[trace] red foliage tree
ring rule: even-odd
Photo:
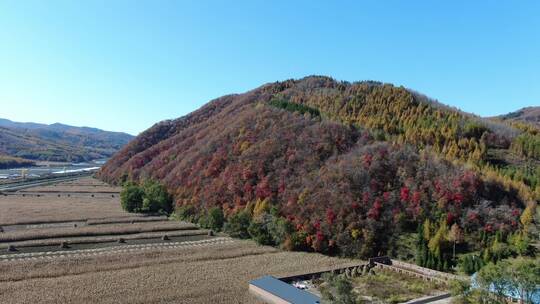
[[[410,190],[405,186],[401,188],[400,193],[400,198],[402,202],[408,202],[409,200],[410,194]]]
[[[272,194],[272,190],[271,190],[269,181],[268,177],[264,177],[257,185],[256,190],[256,197],[262,199],[269,198]]]

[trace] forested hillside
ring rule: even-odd
[[[518,242],[525,253],[529,246],[529,233],[534,227],[534,211],[540,190],[538,160],[535,148],[520,144],[523,138],[535,140],[537,133],[500,122],[492,122],[448,108],[410,90],[376,82],[341,83],[326,77],[308,77],[303,79],[268,84],[247,93],[219,98],[185,117],[160,123],[143,133],[114,156],[100,171],[99,177],[110,182],[157,180],[164,184],[175,197],[177,215],[219,230],[225,221],[225,227],[232,235],[253,237],[261,243],[279,245],[289,249],[299,249],[366,257],[397,250],[402,235],[419,233],[422,237],[417,244],[419,264],[446,270],[452,262],[450,231],[462,233],[465,238],[457,240],[459,250],[488,252],[487,255],[501,257],[497,243],[506,243],[515,254]]]
[[[0,154],[32,160],[78,162],[109,157],[117,151],[130,140],[134,137],[124,133],[103,131],[98,129],[85,127],[75,127],[56,123],[51,125],[32,123],[20,123],[4,119],[0,119]]]

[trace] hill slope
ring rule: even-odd
[[[497,118],[506,121],[519,122],[532,124],[538,128],[540,128],[540,107],[527,107],[517,111],[496,117]]]
[[[244,94],[227,96],[215,100],[185,117],[157,124],[140,135],[109,160],[99,173],[102,179],[112,182],[132,180],[158,179],[174,194],[179,214],[195,220],[204,218],[210,209],[217,207],[233,222],[241,212],[248,212],[254,224],[250,234],[261,235],[262,243],[281,244],[287,248],[306,249],[350,255],[371,256],[396,249],[398,236],[406,232],[414,232],[418,225],[428,220],[433,223],[433,234],[447,225],[457,225],[466,231],[472,246],[484,246],[484,233],[492,235],[497,231],[507,234],[519,229],[519,215],[534,195],[529,186],[502,174],[488,165],[490,149],[507,149],[520,131],[503,124],[489,122],[451,110],[409,90],[375,82],[346,83],[323,77],[309,77],[302,79],[268,84]]]
[[[56,123],[50,125],[31,123],[23,123],[15,122],[5,119],[0,119],[0,154],[34,160],[64,161],[77,162],[109,157],[134,137],[132,135],[116,132],[109,132],[93,128],[83,127],[75,127]]]

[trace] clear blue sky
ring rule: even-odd
[[[90,126],[136,134],[160,120],[179,117],[196,109],[211,99],[229,93],[240,93],[265,83],[315,74],[331,76],[340,80],[379,80],[409,87],[453,106],[485,116],[505,113],[529,105],[540,105],[540,1],[406,1],[147,1],[0,1],[0,116],[17,121],[54,122]]]

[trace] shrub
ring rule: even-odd
[[[195,222],[196,220],[197,211],[193,205],[183,205],[185,206],[180,206],[176,208],[176,215],[177,215],[179,219],[191,222]]]
[[[217,207],[213,207],[208,211],[207,215],[202,217],[199,221],[199,224],[204,228],[211,229],[216,231],[220,231],[223,227],[225,220],[223,212],[221,208]]]
[[[352,304],[356,303],[356,297],[353,291],[353,287],[351,282],[343,276],[339,275],[333,275],[326,272],[321,279],[325,282],[321,286],[321,292],[324,303],[333,303]]]
[[[539,259],[521,258],[509,259],[500,261],[496,264],[490,263],[480,270],[478,273],[476,281],[480,290],[488,291],[489,303],[504,302],[507,294],[510,293],[518,297],[521,303],[533,303],[533,295],[537,290],[538,285],[540,285],[540,263]]]
[[[484,266],[484,262],[483,261],[478,255],[474,254],[466,254],[462,256],[461,256],[458,263],[458,268],[464,273],[471,275],[478,271],[479,270]]]
[[[276,216],[272,216],[272,221],[268,227],[268,231],[272,238],[275,244],[283,244],[287,238],[294,230],[291,223],[286,219],[282,217]]]
[[[164,186],[154,181],[149,180],[144,183],[143,187],[144,191],[142,208],[143,212],[154,213],[160,212],[161,213],[170,213],[172,210],[172,198],[169,194]]]
[[[125,184],[121,192],[121,204],[124,210],[129,212],[150,213],[170,213],[172,210],[172,198],[168,193],[164,186],[154,181],[146,181],[142,187],[132,182],[129,182]]]
[[[143,203],[143,199],[144,191],[139,186],[135,184],[130,182],[130,183],[125,184],[122,190],[120,195],[121,199],[121,204],[123,209],[129,212],[138,212],[142,209]]]
[[[524,233],[520,232],[516,232],[518,233],[512,234],[509,238],[509,240],[513,250],[519,255],[532,255],[531,248],[532,250],[531,242],[530,238]]]
[[[477,122],[468,122],[464,127],[463,135],[466,137],[480,139],[484,133],[485,132],[489,132],[489,129],[485,126],[484,125]]]
[[[248,228],[248,232],[251,238],[257,242],[258,244],[265,245],[275,245],[274,241],[267,228],[265,224],[263,223],[256,222],[252,222],[249,226]]]
[[[249,228],[251,221],[251,217],[247,211],[242,211],[232,215],[228,220],[228,221],[225,225],[224,230],[228,233],[233,237],[236,237],[244,239],[249,238],[248,228]]]
[[[471,285],[469,281],[461,280],[454,280],[450,282],[450,290],[453,297],[452,303],[457,304],[464,304],[469,303],[468,297],[469,299],[471,292]]]
[[[299,232],[295,232],[288,236],[285,241],[283,245],[284,249],[288,250],[305,251],[309,249],[309,247],[306,242],[306,239],[308,235],[306,232],[301,231]]]

